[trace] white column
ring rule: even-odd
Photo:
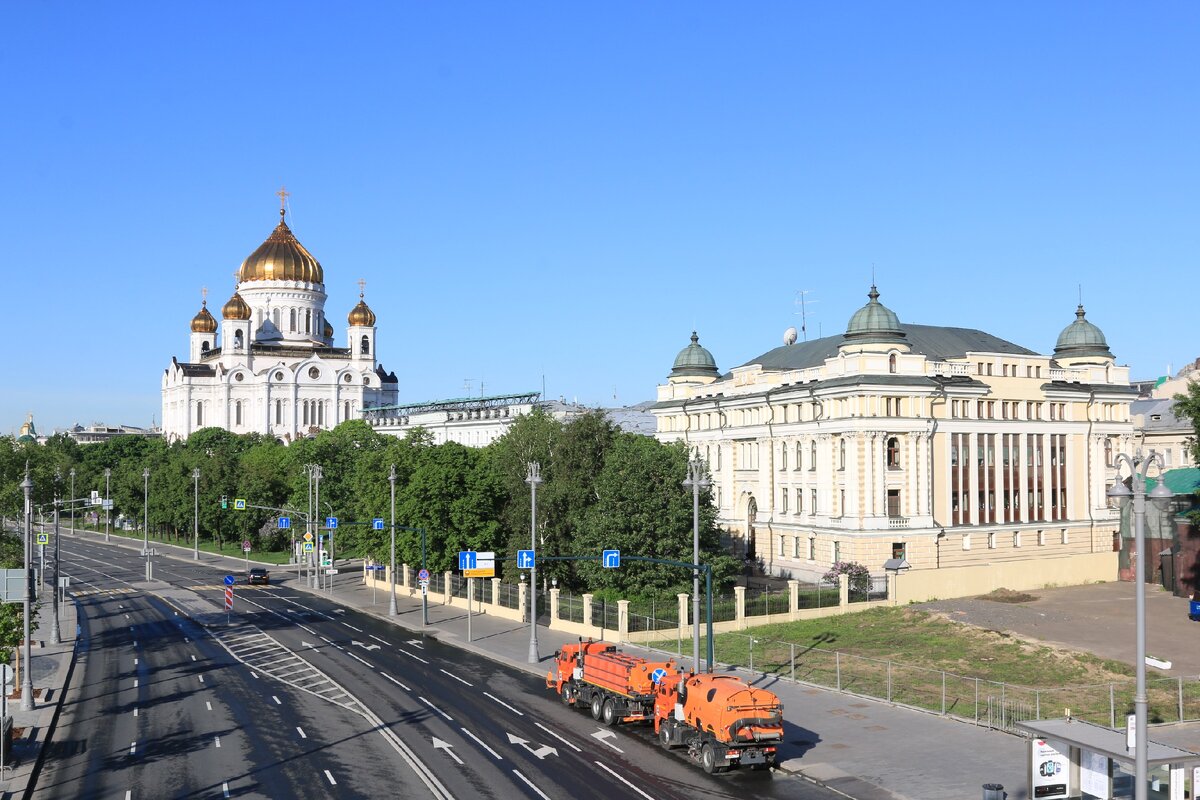
[[[863,513],[865,517],[872,517],[876,516],[875,482],[875,465],[872,457],[874,440],[876,434],[872,431],[867,431],[862,433],[864,451],[863,456],[864,467],[863,486],[864,497],[863,502]]]
[[[1031,518],[1031,513],[1028,488],[1030,479],[1030,468],[1028,462],[1027,454],[1029,447],[1029,433],[1021,432],[1017,438],[1020,454],[1019,468],[1017,473],[1018,489],[1017,495],[1020,499],[1020,513],[1019,518],[1021,522],[1029,522]]]
[[[966,465],[968,480],[968,498],[970,505],[969,522],[973,525],[979,525],[982,518],[981,508],[982,504],[979,499],[980,487],[979,482],[980,434],[973,432],[967,434],[968,451],[966,455],[967,459]]]
[[[851,517],[857,520],[861,517],[861,507],[860,496],[862,489],[859,477],[859,455],[861,434],[849,432],[846,436],[847,446],[847,464],[845,473],[843,477],[845,483],[847,502],[847,508],[843,510],[844,516]]]

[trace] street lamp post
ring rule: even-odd
[[[105,509],[106,513],[105,528],[105,542],[108,543],[110,539],[110,521],[111,511],[109,495],[110,495],[110,490],[111,468],[105,468],[104,473],[106,482],[105,499]]]
[[[193,469],[192,475],[194,482],[194,547],[193,556],[194,560],[198,560],[198,535],[199,531],[198,526],[198,483],[200,476],[200,471],[198,467]]]
[[[704,463],[697,457],[688,461],[688,476],[681,484],[686,488],[691,488],[693,497],[693,564],[699,564],[699,500],[701,491],[712,485],[706,476]],[[699,591],[700,573],[699,569],[693,569],[692,615],[693,639],[693,669],[696,674],[701,673],[699,636],[700,624],[700,598]]]
[[[33,690],[31,676],[31,638],[30,619],[32,607],[33,587],[31,566],[32,550],[32,518],[33,510],[31,496],[33,485],[29,475],[27,462],[25,478],[21,484],[24,494],[25,522],[25,552],[24,567],[26,574],[26,585],[23,620],[24,650],[24,663],[22,671],[21,710],[26,711],[33,710]]]
[[[70,518],[70,529],[73,535],[75,535],[75,506],[76,502],[75,491],[75,483],[76,471],[74,467],[69,470],[69,476],[71,480],[71,495]],[[56,577],[57,575],[57,565],[58,549],[56,543]]]
[[[143,554],[146,559],[146,581],[151,580],[149,547],[148,542],[148,482],[150,474],[148,467],[143,470],[144,486],[144,549]]]
[[[391,509],[390,524],[390,597],[388,615],[397,616],[396,591],[395,587],[396,583],[395,524],[395,490],[396,472],[395,465],[391,464],[388,478],[390,486]]]
[[[58,496],[58,482],[61,476],[56,470],[54,518],[54,535],[55,541],[54,564],[54,575],[52,585],[53,599],[52,603],[53,611],[51,638],[54,644],[61,643],[61,638],[59,622],[59,606],[57,585],[59,576],[58,560],[59,556],[60,524],[60,500]],[[74,472],[72,468],[70,476],[74,477]]]
[[[529,462],[526,482],[531,486],[531,548],[534,552],[534,559],[530,568],[530,636],[528,662],[532,664],[538,663],[539,657],[536,626],[537,622],[536,587],[536,561],[537,555],[536,532],[537,502],[537,489],[542,480],[540,473],[540,464],[536,462]]]
[[[1160,474],[1158,485],[1148,494],[1156,504],[1168,502],[1173,495],[1160,476],[1165,470],[1165,461],[1152,450],[1148,457],[1141,461],[1140,469],[1137,461],[1125,454],[1116,455],[1114,461],[1118,473],[1113,486],[1108,489],[1107,496],[1118,499],[1123,504],[1132,499],[1132,517],[1134,532],[1135,567],[1134,571],[1136,616],[1136,686],[1134,699],[1135,709],[1135,800],[1147,800],[1148,758],[1146,672],[1146,621],[1145,616],[1144,541],[1146,484],[1147,474],[1152,464],[1157,464]],[[1129,465],[1132,490],[1119,479],[1121,463]]]

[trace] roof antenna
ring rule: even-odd
[[[795,304],[800,307],[799,313],[802,318],[802,322],[800,330],[803,341],[807,341],[807,304],[811,302],[814,303],[819,301],[808,301],[806,296],[811,290],[797,290],[797,297]]]

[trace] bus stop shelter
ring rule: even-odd
[[[1055,800],[1062,798],[1089,800],[1121,800],[1134,797],[1134,751],[1129,745],[1126,732],[1067,717],[1062,719],[1032,720],[1017,723],[1015,727],[1031,736],[1028,753],[1028,797],[1035,800]],[[1147,797],[1151,800],[1183,800],[1187,797],[1195,797],[1200,784],[1200,754],[1156,742],[1151,739],[1148,743],[1148,782]]]

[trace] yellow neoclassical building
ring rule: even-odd
[[[1119,520],[1105,493],[1115,474],[1112,455],[1131,449],[1133,433],[1128,368],[1116,365],[1102,331],[1087,320],[1082,305],[1048,356],[975,329],[901,323],[872,286],[866,304],[851,317],[844,334],[799,343],[790,329],[783,344],[722,374],[696,335],[679,354],[653,408],[661,441],[682,441],[710,467],[720,524],[730,533],[734,550],[754,558],[771,574],[813,579],[838,561],[858,561],[880,575],[887,559],[904,559],[914,577],[919,571],[1006,565],[1009,573],[1022,562],[1056,560],[1041,570],[1066,582],[1116,578],[1112,551]],[[978,592],[947,586],[940,595]]]

